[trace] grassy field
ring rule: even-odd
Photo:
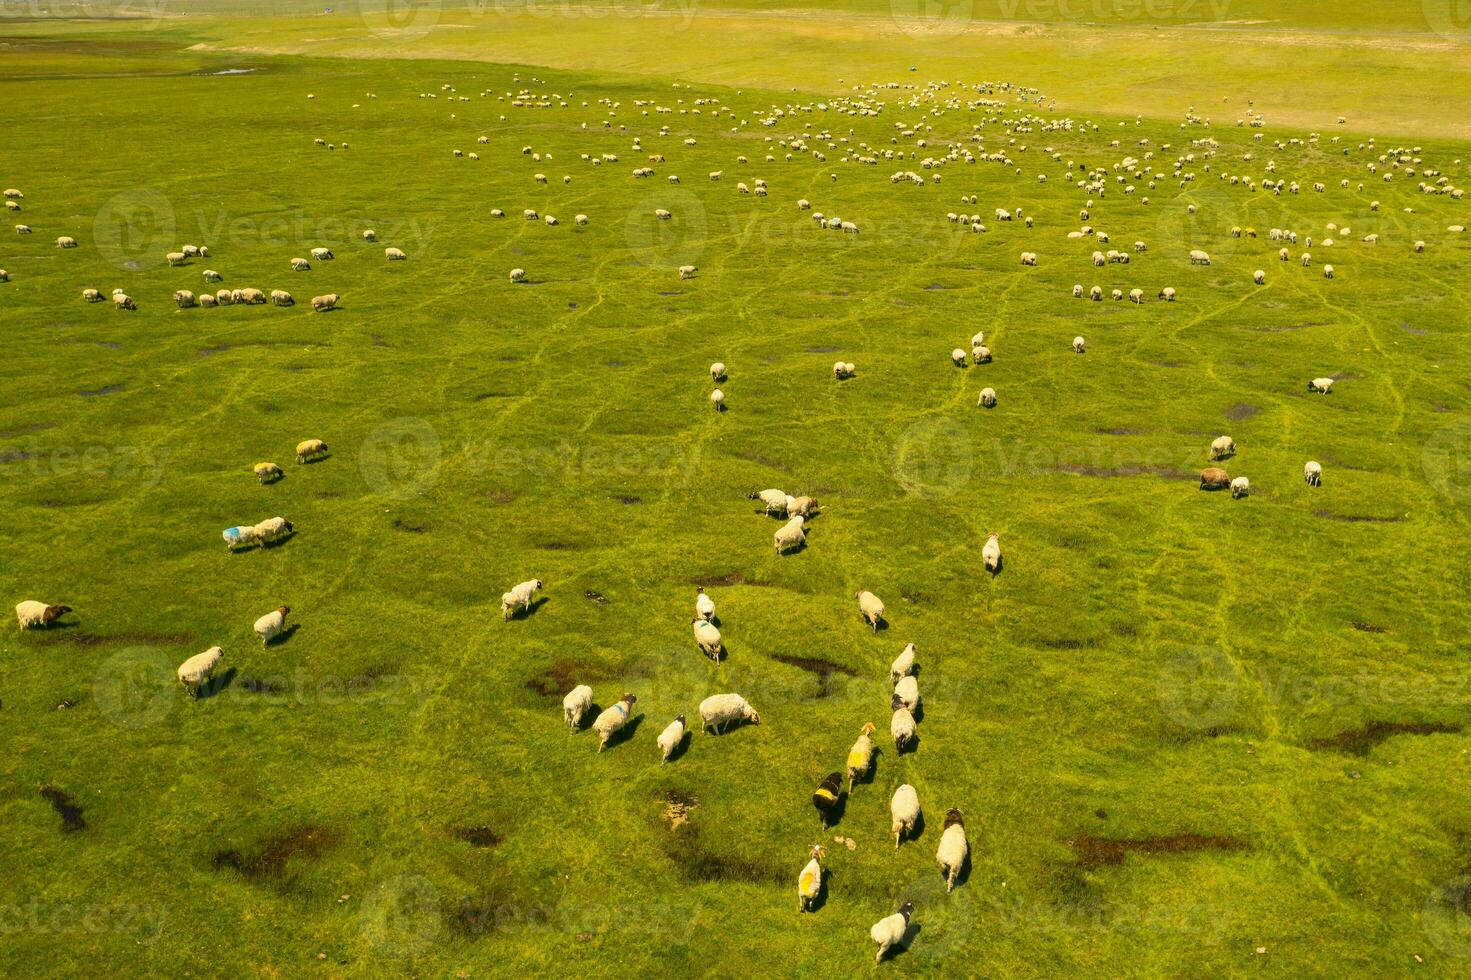
[[[1172,14],[1158,45],[1134,47],[1131,24],[869,37],[872,10],[743,11],[730,4],[675,37],[655,18],[477,21],[457,41],[448,9],[424,33],[360,16],[243,20],[232,6],[132,21],[38,17],[0,23],[0,185],[25,191],[1,241],[0,359],[0,595],[74,606],[60,628],[0,632],[0,964],[3,973],[299,976],[736,975],[1464,975],[1471,942],[1465,543],[1471,511],[1471,369],[1466,202],[1416,190],[1429,169],[1464,187],[1471,144],[1452,86],[1468,74],[1464,42],[1382,4],[1344,24],[1324,5],[1295,7],[1291,30],[1356,33],[1353,45],[1300,45],[1319,73],[1284,73],[1269,32],[1218,28],[1205,51]],[[918,751],[898,756],[887,739],[835,828],[822,833],[808,798],[869,720],[888,730],[888,663],[915,642],[925,703]],[[653,739],[671,718],[722,690],[745,694],[763,723],[707,737],[661,768]],[[605,753],[561,724],[560,697],[583,682],[604,706],[633,691],[637,725]],[[820,498],[805,550],[777,557],[769,519],[744,495],[771,485]],[[209,268],[228,286],[291,290],[297,305],[176,309],[169,297]],[[965,811],[972,863],[949,896],[933,858],[946,808]],[[1232,434],[1249,498],[1196,490],[1211,439]],[[907,899],[917,904],[910,948],[875,970],[867,928]],[[718,666],[699,655],[688,626],[697,584],[715,598],[729,655]],[[273,547],[227,555],[219,531],[282,514],[298,533]],[[815,842],[828,845],[829,891],[816,915],[796,913],[795,880]],[[901,782],[916,786],[929,826],[895,852],[886,803]],[[191,701],[172,676],[184,658],[218,643],[226,661],[204,697]],[[1069,160],[1108,173],[1087,221],[1112,242],[1068,239],[1089,196],[1069,179]],[[535,612],[503,623],[498,596],[530,576],[547,583]],[[283,603],[297,629],[263,648],[250,624]],[[996,360],[957,370],[948,354],[980,330]],[[1072,299],[1073,284],[1145,291],[1144,304]],[[852,597],[864,588],[888,602],[887,629],[869,631]],[[1132,155],[1162,177],[1126,196],[1115,167]],[[859,225],[860,235],[819,230],[797,199]],[[1254,191],[1221,175],[1300,181],[1301,194]],[[709,409],[709,363],[728,364],[725,413]],[[80,300],[85,287],[132,294],[136,313]],[[332,445],[328,459],[297,466],[292,447],[312,436]],[[1073,44],[1136,54],[1132,77]],[[1270,227],[1313,236],[1281,263]],[[1000,531],[1006,566],[987,575],[979,549]],[[212,254],[171,269],[163,255],[188,242]],[[1409,159],[1386,184],[1378,156],[1403,145]],[[298,274],[287,263],[316,246],[336,254]],[[922,169],[957,144],[983,159]],[[262,487],[249,468],[278,461],[286,479]],[[1432,89],[1405,104],[1402,79],[1421,73]],[[1149,247],[1100,269],[1091,252]],[[985,235],[946,220],[950,211],[980,214]],[[306,300],[330,291],[342,308],[319,316]],[[1236,127],[1252,96],[1268,125]],[[1323,463],[1322,487],[1303,484],[1305,460]],[[1317,375],[1339,379],[1328,397],[1304,390]],[[847,115],[843,91],[882,111]],[[1216,125],[1181,125],[1189,104]],[[944,181],[890,183],[904,169]]]

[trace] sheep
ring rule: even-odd
[[[1210,256],[1203,250],[1194,249],[1189,251],[1189,260],[1192,265],[1205,265],[1207,266],[1211,264]]]
[[[0,283],[9,282],[9,275],[7,270],[0,268]]]
[[[1103,267],[1106,263],[1106,257],[1103,252],[1095,251],[1092,256],[1092,264],[1096,267]]]
[[[239,548],[250,547],[260,544],[255,525],[249,526],[236,526],[225,529],[222,533],[222,537],[226,545],[227,551],[233,551]]]
[[[1425,242],[1422,240],[1418,240],[1414,243],[1413,250],[1417,253],[1423,253],[1425,249]]]
[[[896,850],[900,847],[903,837],[915,829],[921,814],[921,810],[916,790],[912,785],[905,783],[896,789],[891,799],[890,806],[892,821],[891,831],[894,835]]]
[[[1076,336],[1072,342],[1072,348],[1076,354],[1081,354],[1085,353],[1085,339],[1081,336]]]
[[[166,254],[166,262],[168,266],[172,267],[185,264],[187,257],[181,250],[176,252],[170,252]]]
[[[1290,260],[1290,251],[1284,247],[1280,249],[1278,254],[1279,260],[1285,262]]]
[[[215,295],[208,292],[199,294],[198,301],[199,306],[206,308],[216,307],[217,303],[217,299]]]
[[[24,195],[20,190],[11,188],[3,191],[3,198],[8,200],[23,199]]]
[[[1093,285],[1089,291],[1089,298],[1093,301],[1101,301],[1103,294],[1101,286]]]
[[[876,633],[880,623],[884,621],[885,605],[876,595],[866,590],[859,590],[855,596],[857,600],[862,617]]]
[[[899,697],[895,694],[891,699],[891,735],[896,747],[896,751],[902,753],[909,744],[914,740],[916,733],[916,725],[912,714]]]
[[[916,660],[915,645],[911,642],[906,645],[901,653],[891,664],[890,673],[891,684],[896,682],[901,678],[913,674],[916,667]]]
[[[525,270],[521,268],[513,268],[509,274],[509,280],[514,283],[522,283],[527,281],[527,274]]]
[[[1304,477],[1307,484],[1315,487],[1321,485],[1321,465],[1315,461],[1308,461],[1304,467]]]
[[[870,928],[870,937],[879,945],[874,964],[879,964],[888,950],[903,943],[908,933],[909,921],[913,913],[913,901],[906,901],[897,912],[882,919]]]
[[[503,218],[505,214],[504,210],[499,208],[493,208],[490,212],[491,217],[496,218]]]
[[[1266,274],[1264,270],[1259,269],[1254,271],[1253,276],[1253,280],[1256,285],[1264,285],[1266,281]]]
[[[833,367],[833,375],[836,380],[845,380],[853,376],[854,372],[854,368],[851,364],[841,361],[836,361]]]
[[[312,298],[311,303],[312,309],[316,312],[327,312],[336,309],[337,305],[341,298],[339,294],[333,293],[317,296]]]
[[[1308,381],[1307,390],[1312,393],[1330,394],[1335,380],[1330,377],[1319,377]]]
[[[954,348],[951,353],[951,359],[955,366],[963,368],[967,365],[967,356],[964,350],[960,348]]]
[[[207,269],[202,272],[202,277],[204,281],[214,283],[221,282],[223,277],[217,270]]]
[[[685,716],[681,714],[674,719],[660,734],[656,740],[661,756],[661,765],[667,763],[684,739],[686,732]]]
[[[551,215],[545,215],[544,219],[545,225],[554,227],[559,225],[559,222],[557,218]]]
[[[584,226],[588,225],[589,221],[588,215],[581,213],[574,215],[574,223],[579,226]]]
[[[501,598],[501,606],[504,620],[510,620],[517,610],[526,611],[530,609],[535,593],[543,587],[543,582],[539,579],[532,579],[517,584],[510,590],[503,594]]]
[[[1305,252],[1301,254],[1300,259],[1302,267],[1306,268],[1311,264],[1312,258],[1310,253]]]
[[[301,272],[310,271],[311,267],[309,262],[305,258],[295,257],[290,260],[290,265],[293,271]]]
[[[214,646],[185,660],[179,667],[176,673],[179,680],[191,696],[197,696],[199,687],[209,679],[223,657],[222,647]]]
[[[1244,476],[1238,476],[1231,481],[1230,488],[1232,499],[1238,499],[1248,496],[1250,491],[1250,486],[1248,478]]]
[[[73,611],[69,606],[57,604],[49,604],[34,600],[26,600],[17,604],[15,610],[20,629],[25,630],[38,627],[48,628],[64,615]]]
[[[132,310],[138,310],[135,301],[128,295],[120,291],[115,291],[112,297],[114,303],[115,309]]]
[[[759,491],[754,491],[748,494],[746,500],[762,500],[764,512],[768,516],[774,513],[780,516],[786,516],[787,501],[791,498],[782,490],[772,488]]]
[[[1116,288],[1111,291],[1111,297],[1114,301],[1118,301],[1122,300],[1124,295],[1121,289]]]
[[[678,277],[682,280],[693,278],[697,271],[697,267],[693,265],[683,265],[678,268]]]
[[[907,709],[912,713],[918,710],[921,700],[916,677],[911,673],[900,678],[895,685],[893,695],[898,697]]]
[[[794,516],[785,524],[776,530],[773,537],[776,552],[779,556],[786,551],[804,546],[806,541],[804,527],[805,519],[800,516]]]
[[[399,261],[406,260],[407,256],[403,251],[395,247],[385,248],[385,256],[388,261]]]
[[[810,851],[811,858],[800,874],[798,882],[799,912],[808,912],[821,892],[823,872],[821,862],[826,853],[821,845],[813,845]]]
[[[26,234],[32,234],[33,232],[30,226],[26,224],[16,224],[14,228],[17,234],[25,235]]]
[[[786,497],[786,510],[789,515],[807,518],[813,516],[818,508],[818,501],[812,497],[804,495],[795,497],[790,496]]]
[[[79,246],[75,238],[68,236],[61,236],[56,239],[55,244],[55,248],[66,249],[71,249]]]
[[[823,827],[827,828],[830,824],[831,819],[839,806],[842,793],[842,784],[843,774],[839,772],[833,772],[825,777],[813,794],[812,799],[814,807],[819,812],[819,818]]]
[[[284,632],[286,618],[290,612],[290,607],[282,606],[258,618],[253,626],[254,632],[261,637],[263,647],[269,645],[275,638]]]
[[[1141,253],[1147,251],[1147,246],[1145,242],[1141,241],[1135,241],[1133,246],[1136,253]]]
[[[705,592],[703,587],[697,587],[696,604],[696,615],[705,621],[713,623],[716,617],[716,608],[712,599]]]
[[[1158,294],[1158,299],[1163,301],[1172,302],[1176,301],[1176,290],[1172,287],[1164,287]]]
[[[657,219],[662,220],[668,220],[672,218],[672,214],[668,210],[661,208],[655,209],[654,214]]]
[[[1144,298],[1144,291],[1138,287],[1130,290],[1128,295],[1131,302],[1138,305],[1142,305]]]
[[[265,520],[255,525],[253,529],[254,538],[260,544],[264,545],[294,533],[294,525],[287,519],[280,517],[273,517]]]
[[[1216,490],[1226,488],[1229,484],[1231,479],[1226,470],[1216,467],[1210,467],[1202,470],[1200,476],[1200,490]]]
[[[584,718],[593,706],[593,691],[589,685],[578,685],[563,698],[564,723],[568,725],[570,731],[574,733],[580,729]]]
[[[709,399],[713,408],[717,413],[724,410],[725,396],[722,389],[716,388],[710,394]]]
[[[711,181],[718,181],[721,177],[723,173],[723,169],[722,171],[714,171],[710,172],[708,176]]]
[[[978,331],[971,339],[971,343],[972,349],[984,345],[984,331]]]
[[[263,305],[267,302],[265,294],[261,290],[254,288],[248,287],[235,291],[236,302],[242,303],[246,305]]]
[[[982,388],[977,405],[988,408],[994,408],[997,398],[995,390],[990,387]]]
[[[937,861],[942,872],[946,875],[947,893],[952,892],[956,879],[965,865],[968,854],[968,847],[961,810],[952,808],[947,811],[941,840],[936,853]]]
[[[1037,257],[1036,253],[1030,252],[1022,252],[1020,258],[1020,263],[1024,266],[1037,266]]]
[[[275,482],[283,477],[284,473],[280,466],[272,462],[259,462],[252,467],[252,471],[263,485]]]
[[[376,242],[376,231],[373,229],[365,229],[362,233],[362,237],[365,242],[372,243]]]
[[[994,574],[999,570],[1002,558],[999,543],[999,532],[989,532],[987,541],[983,547],[982,552],[983,563],[988,571]]]
[[[698,709],[702,720],[702,731],[714,730],[715,734],[722,734],[733,723],[745,720],[758,727],[761,723],[760,716],[744,698],[734,692],[709,696],[701,701]]]
[[[713,381],[718,382],[724,380],[726,376],[726,365],[722,362],[713,362],[710,367],[710,374]]]
[[[1235,443],[1228,435],[1222,435],[1211,442],[1209,460],[1219,460],[1235,454]]]
[[[295,451],[296,458],[298,463],[305,463],[310,459],[314,459],[325,455],[329,448],[325,442],[319,439],[307,439],[297,445]]]
[[[82,297],[85,301],[90,303],[95,302],[99,302],[104,298],[98,289],[92,288],[85,288],[82,292]]]
[[[629,718],[632,706],[638,700],[633,693],[625,693],[619,702],[601,712],[594,721],[592,726],[599,736],[598,753],[602,752],[612,737],[625,726]]]
[[[175,291],[173,295],[173,300],[180,309],[195,307],[196,303],[196,299],[195,295],[192,291],[183,289]]]
[[[1333,280],[1335,276],[1333,266],[1330,264],[1325,264],[1323,268],[1323,274],[1325,279]]]
[[[870,772],[874,748],[871,736],[875,729],[873,723],[864,723],[859,736],[849,751],[846,762],[846,767],[848,782],[848,793],[852,793],[855,781],[864,777]]]
[[[233,304],[234,300],[234,295],[233,291],[225,289],[220,289],[216,294],[217,303],[222,306],[228,306]]]
[[[272,290],[270,294],[270,300],[272,304],[278,307],[289,307],[294,305],[294,300],[289,292],[282,290]]]
[[[719,662],[723,649],[723,642],[719,629],[711,622],[705,618],[698,616],[691,621],[695,639],[702,652],[711,659]]]

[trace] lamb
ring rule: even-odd
[[[290,521],[280,517],[275,517],[264,520],[253,527],[255,540],[262,545],[270,543],[283,537],[294,533],[294,525]]]
[[[716,388],[710,394],[709,399],[714,409],[717,413],[724,410],[725,396],[722,389]]]
[[[1308,391],[1313,393],[1330,394],[1335,379],[1328,377],[1315,378],[1308,382]]]
[[[861,614],[876,634],[879,625],[884,619],[885,607],[883,602],[874,594],[865,590],[860,590],[856,595]]]
[[[180,289],[173,294],[173,300],[180,309],[195,307],[196,303],[196,299],[195,295],[192,291]]]
[[[713,601],[705,592],[703,587],[697,587],[696,606],[696,613],[699,618],[707,622],[714,623],[716,609]]]
[[[283,290],[272,290],[270,294],[271,304],[280,307],[289,307],[294,305],[294,300],[290,293]]]
[[[995,406],[997,397],[994,389],[990,387],[982,388],[978,402],[978,405],[988,408],[992,408]]]
[[[951,353],[951,359],[955,366],[965,368],[967,361],[967,356],[964,350],[960,348],[954,348]]]
[[[1304,474],[1305,482],[1311,486],[1320,486],[1322,469],[1320,464],[1315,461],[1308,461],[1304,467]]]
[[[631,709],[637,698],[633,693],[625,693],[619,702],[601,712],[595,720],[592,727],[599,735],[598,753],[602,752],[612,737],[625,726],[631,713]]]
[[[968,855],[968,846],[961,811],[952,807],[947,811],[941,840],[937,850],[936,857],[941,870],[946,875],[947,893],[952,892],[956,879],[965,865]]]
[[[916,667],[916,660],[915,645],[911,642],[906,645],[901,653],[891,664],[890,674],[891,684],[896,682],[901,678],[913,674]]]
[[[580,729],[584,718],[591,710],[593,706],[593,691],[589,685],[578,685],[563,698],[564,721],[568,726],[570,731],[575,733]]]
[[[1231,478],[1226,470],[1214,466],[1201,470],[1200,479],[1200,489],[1207,490],[1216,490],[1226,488],[1229,484]]]
[[[314,459],[326,455],[329,450],[328,444],[319,439],[308,439],[299,443],[295,450],[296,458],[298,463],[305,463],[310,459]]]
[[[79,246],[75,238],[68,236],[61,236],[56,239],[55,243],[55,247],[62,249],[71,249]]]
[[[724,380],[726,376],[726,365],[722,362],[713,362],[710,367],[711,380],[717,382]]]
[[[794,516],[785,524],[774,532],[774,543],[776,552],[779,556],[788,550],[804,546],[806,541],[804,527],[805,519],[800,516]]]
[[[222,647],[214,646],[203,652],[188,658],[177,670],[177,677],[191,696],[197,696],[199,687],[209,679],[223,657]]]
[[[1082,354],[1085,352],[1085,339],[1081,336],[1076,336],[1072,342],[1072,348],[1075,353]]]
[[[716,734],[721,734],[732,724],[744,720],[759,726],[761,722],[759,715],[740,695],[732,693],[709,696],[700,702],[699,711],[702,721],[702,731],[708,731],[713,729]]]
[[[20,630],[24,630],[37,627],[48,628],[64,615],[73,611],[68,605],[49,604],[34,600],[26,600],[17,604],[15,608]]]
[[[978,331],[971,339],[971,343],[972,349],[984,345],[984,331]]]
[[[337,304],[340,300],[339,294],[333,293],[312,297],[311,306],[315,312],[327,312],[336,309]]]
[[[764,507],[764,514],[769,515],[775,513],[782,517],[786,515],[787,502],[790,498],[781,490],[772,488],[764,490],[751,492],[747,495],[747,499],[752,500],[760,499]]]
[[[833,370],[835,380],[845,380],[853,376],[856,369],[853,364],[840,361],[834,363]]]
[[[823,876],[821,862],[826,853],[821,845],[814,845],[810,852],[811,858],[800,874],[798,883],[799,905],[799,913],[808,911],[821,893]]]
[[[1235,445],[1233,440],[1229,436],[1223,435],[1214,440],[1211,444],[1209,458],[1215,460],[1226,458],[1235,454]]]
[[[406,260],[406,254],[401,250],[395,247],[385,248],[385,256],[388,261],[399,261]]]
[[[509,274],[510,281],[514,283],[521,283],[527,281],[527,274],[525,270],[521,268],[513,268]]]
[[[295,257],[290,260],[290,265],[293,271],[303,272],[310,271],[311,265],[305,258]]]
[[[205,292],[198,297],[198,302],[199,306],[207,308],[215,307],[217,304],[217,298],[213,293]]]
[[[891,736],[894,740],[897,752],[903,753],[908,745],[913,742],[916,735],[916,724],[912,714],[899,697],[895,694],[891,699]]]
[[[846,762],[848,785],[848,793],[852,793],[855,781],[868,775],[871,767],[874,748],[871,737],[875,729],[873,723],[864,723],[859,736],[849,751]]]
[[[721,658],[723,643],[721,635],[717,627],[707,619],[698,616],[691,621],[695,639],[702,652],[708,657],[718,662]]]
[[[875,962],[879,963],[888,950],[903,943],[908,933],[909,921],[913,913],[913,901],[906,901],[897,912],[882,919],[871,927],[870,936],[878,945]]]
[[[1250,491],[1250,486],[1248,478],[1244,476],[1238,476],[1233,479],[1230,485],[1231,495],[1233,499],[1239,499],[1248,496]]]
[[[256,634],[261,637],[263,646],[269,645],[275,638],[284,632],[286,616],[290,613],[290,607],[282,606],[259,618],[254,624],[253,628]]]
[[[667,763],[684,739],[686,732],[685,715],[679,715],[661,732],[656,741],[661,754],[661,765]]]
[[[1001,550],[999,544],[999,532],[989,532],[987,541],[982,550],[982,556],[986,569],[994,574],[999,571],[1001,563]]]
[[[282,478],[284,474],[281,468],[273,462],[261,462],[254,465],[252,470],[262,484],[272,483]]]
[[[812,801],[815,809],[817,809],[822,826],[826,828],[830,825],[831,819],[839,806],[842,793],[842,784],[843,774],[839,772],[833,772],[825,777],[813,794]]]
[[[501,596],[501,606],[504,620],[510,620],[517,610],[524,611],[529,610],[535,594],[544,585],[540,579],[533,579],[519,583]]]
[[[892,821],[891,831],[894,835],[896,850],[900,847],[903,837],[914,830],[920,817],[921,811],[916,789],[911,785],[906,783],[898,787],[892,796],[890,806]]]

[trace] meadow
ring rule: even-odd
[[[1205,22],[1183,9],[1144,23],[1037,16],[994,31],[978,3],[960,31],[912,31],[878,7],[728,5],[633,18],[433,8],[432,22],[363,8],[332,18],[226,2],[148,16],[0,19],[0,184],[25,193],[1,234],[0,595],[72,605],[60,626],[0,636],[0,973],[293,976],[741,975],[1463,975],[1471,948],[1465,541],[1471,516],[1471,369],[1466,202],[1417,190],[1426,169],[1467,184],[1467,38],[1390,5],[1301,5],[1278,26]],[[868,720],[887,732],[890,661],[913,641],[925,705],[914,753],[885,742],[833,828],[823,832],[809,798]],[[562,724],[561,696],[586,682],[602,707],[635,692],[634,723],[606,752]],[[803,550],[775,555],[772,519],[745,495],[768,486],[820,499]],[[291,290],[297,305],[176,309],[170,297],[209,268],[228,286]],[[1241,500],[1197,489],[1210,440],[1229,432],[1253,491]],[[934,858],[946,808],[965,811],[971,867],[948,896]],[[694,706],[723,690],[743,693],[763,723],[703,736]],[[909,948],[875,968],[868,927],[908,899],[917,907]],[[229,555],[219,531],[281,514],[297,525],[289,541]],[[728,657],[713,664],[690,637],[696,587],[715,598]],[[817,842],[828,846],[828,893],[815,915],[796,912],[796,877]],[[887,800],[906,781],[917,788],[928,825],[896,851]],[[179,662],[218,643],[226,660],[200,698],[173,678]],[[681,757],[661,767],[653,738],[681,712],[696,730]],[[546,584],[534,611],[504,622],[500,594],[532,576]],[[250,623],[279,604],[292,607],[292,634],[262,647]],[[1108,173],[1087,220],[1068,161]],[[981,330],[995,362],[956,368],[948,354]],[[886,628],[869,630],[852,597],[866,588],[888,603]],[[1145,302],[1073,299],[1073,284],[1144,291]],[[1161,176],[1128,196],[1115,178],[1126,156]],[[84,288],[127,289],[138,311],[80,300]],[[1300,194],[1252,190],[1221,175],[1301,181]],[[1138,242],[1129,264],[1094,268],[1091,251]],[[858,235],[820,229],[798,202],[858,224]],[[710,410],[711,362],[728,364],[725,412]],[[985,572],[979,550],[994,530],[1006,552],[999,575]],[[1279,262],[1270,227],[1314,237]],[[329,457],[299,466],[292,447],[317,436]],[[211,253],[170,268],[163,255],[189,241]],[[336,255],[298,274],[287,263],[316,246]],[[1110,233],[1111,246],[1065,236],[1083,223]],[[921,168],[957,145],[982,159]],[[250,469],[278,461],[286,478],[265,487]],[[306,300],[330,291],[341,308],[318,315]],[[978,213],[984,235],[946,218]]]

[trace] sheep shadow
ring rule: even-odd
[[[604,751],[622,744],[632,739],[646,716],[641,713],[631,718],[618,732],[613,734],[603,746]]]
[[[968,849],[961,867],[956,876],[954,887],[958,888],[961,887],[968,881],[971,874],[972,865],[970,853]],[[945,878],[942,872],[942,880]]]
[[[913,707],[911,714],[917,724],[923,722],[925,711],[925,706],[922,700]]]
[[[907,954],[919,936],[923,928],[921,924],[911,920],[907,925],[904,937],[887,954],[887,958],[892,959],[901,954]]]
[[[743,718],[738,718],[724,724],[717,735],[713,728],[705,726],[702,721],[702,733],[711,735],[717,737],[722,737],[736,731],[755,726],[749,719]]]
[[[825,816],[819,810],[819,818],[824,830],[830,830],[836,827],[841,823],[845,813],[847,803],[849,798],[847,792],[840,792],[834,805]]]
[[[289,642],[296,633],[300,627],[300,623],[292,623],[262,645],[267,648],[281,646]]]
[[[995,567],[987,569],[990,574],[993,578],[1001,573],[1004,567],[1005,561],[1004,557],[998,557]]]
[[[505,618],[508,621],[516,621],[526,619],[532,616],[548,601],[548,597],[543,595],[534,599],[531,603],[524,607],[518,606],[511,610],[510,616]]]
[[[794,554],[799,554],[805,551],[807,547],[807,542],[805,538],[795,545],[789,545],[777,550],[778,557],[788,556]]]
[[[196,690],[194,697],[199,700],[203,700],[211,698],[230,687],[238,673],[236,667],[230,667],[225,671],[212,677],[204,684],[199,686]]]
[[[294,539],[296,534],[294,531],[287,534],[268,541],[264,541],[260,542],[258,547],[262,550],[269,550],[280,546]]]
[[[904,842],[916,842],[923,836],[925,829],[925,816],[922,808],[915,820],[914,824],[904,836]]]
[[[701,653],[707,659],[718,665],[724,662],[728,655],[728,651],[725,645],[722,643],[719,649],[713,655],[702,648]]]
[[[687,727],[680,739],[673,748],[665,762],[673,762],[683,757],[687,751],[692,741],[692,733]]]
[[[858,775],[853,781],[853,786],[871,785],[874,781],[877,774],[879,758],[881,755],[881,749],[875,746],[870,764],[866,771]]]
[[[806,910],[808,914],[814,914],[820,911],[825,905],[827,900],[830,880],[834,873],[824,864],[818,893],[812,900]]]
[[[903,748],[896,747],[896,755],[902,756],[907,755],[912,755],[917,752],[921,742],[921,736],[916,732],[908,741]]]
[[[297,459],[299,465],[311,466],[324,461],[330,460],[334,455],[330,452],[324,452],[324,453],[303,459]]]
[[[889,625],[887,621],[884,617],[880,616],[875,623],[870,624],[866,617],[862,617],[865,625],[870,625],[872,632],[875,634],[889,630]]]

